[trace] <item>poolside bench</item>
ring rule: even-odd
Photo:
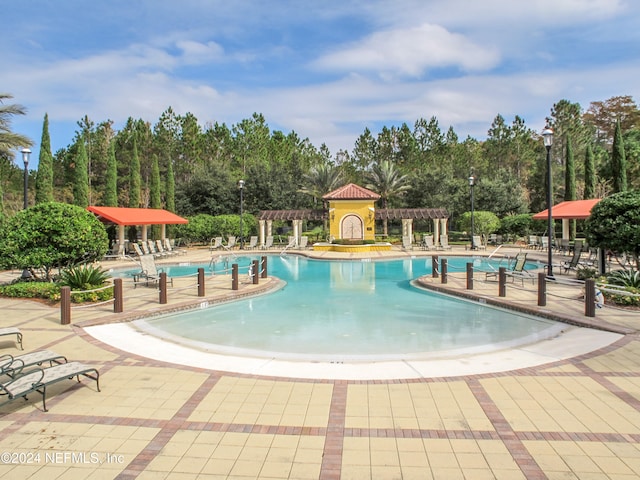
[[[17,337],[16,341],[19,345],[21,350],[24,350],[23,345],[23,336],[21,332],[18,328],[14,327],[6,327],[4,328],[0,328],[0,336],[12,335],[16,335]]]

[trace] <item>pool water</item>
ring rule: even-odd
[[[431,257],[383,261],[325,261],[296,256],[268,256],[269,273],[287,282],[285,287],[275,292],[245,300],[137,321],[136,327],[155,335],[215,352],[272,358],[292,358],[310,360],[350,361],[380,359],[415,359],[446,355],[450,356],[508,348],[556,336],[566,326],[553,322],[423,290],[411,285],[410,280],[431,273]],[[222,269],[223,265],[169,266],[168,275],[175,276],[191,274],[199,267]],[[463,271],[470,259],[450,257],[449,271]],[[482,271],[491,269],[485,260],[475,259],[475,268]],[[254,257],[242,257],[231,260],[246,267]]]

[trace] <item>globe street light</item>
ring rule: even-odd
[[[26,147],[21,150],[23,156],[24,168],[24,209],[28,209],[28,170],[29,158],[32,150]]]
[[[238,187],[240,191],[240,245],[240,249],[244,249],[243,227],[243,190],[245,182],[245,181],[241,179],[238,183]]]
[[[547,169],[547,198],[548,220],[547,232],[548,234],[548,261],[547,274],[549,277],[553,277],[552,253],[552,237],[554,229],[553,226],[552,205],[553,198],[552,172],[551,167],[551,149],[553,142],[553,131],[547,123],[542,132],[543,141],[546,149]]]
[[[477,247],[474,242],[474,189],[476,177],[472,174],[468,179],[469,184],[470,188],[471,212],[471,250],[475,250]]]

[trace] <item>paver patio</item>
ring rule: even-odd
[[[52,387],[48,397],[49,412],[43,412],[37,396],[0,407],[0,477],[9,479],[100,478],[137,479],[370,479],[485,479],[634,479],[640,477],[640,341],[637,331],[640,314],[607,307],[596,312],[596,320],[620,327],[627,334],[610,346],[582,356],[513,371],[456,377],[420,378],[401,380],[315,380],[230,373],[221,370],[169,364],[122,351],[91,338],[80,325],[115,317],[108,307],[72,311],[72,325],[60,325],[60,311],[39,302],[0,299],[0,307],[4,312],[0,326],[17,326],[23,331],[25,351],[46,348],[100,368],[102,392],[97,392],[93,383],[62,382]],[[126,315],[159,307],[154,289],[139,288],[126,304]],[[583,307],[577,299],[550,296],[546,309],[583,319]],[[510,285],[507,301],[535,306],[535,287],[521,289]],[[497,285],[477,281],[476,295],[497,297]],[[181,306],[188,300],[178,281],[169,307]],[[222,283],[207,288],[211,297],[231,295],[230,287]],[[12,339],[0,339],[0,353],[20,353]],[[446,288],[464,290],[464,277],[454,272]],[[209,251],[190,251],[188,259],[208,261]],[[394,250],[393,255],[422,255]]]

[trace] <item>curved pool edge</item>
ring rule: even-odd
[[[100,342],[128,353],[168,363],[225,372],[266,377],[292,378],[320,380],[402,380],[464,376],[504,372],[539,366],[583,355],[607,347],[624,336],[620,334],[586,328],[572,327],[554,338],[516,348],[475,355],[462,355],[456,358],[420,360],[363,362],[349,363],[306,362],[233,356],[217,354],[194,349],[152,336],[138,330],[128,323],[117,323],[84,327],[87,333]]]

